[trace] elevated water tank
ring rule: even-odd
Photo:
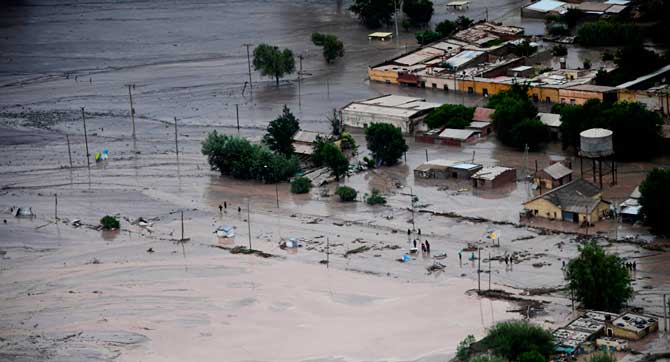
[[[613,132],[610,130],[599,128],[592,128],[584,131],[580,133],[580,156],[595,158],[611,156],[614,152],[613,147]]]

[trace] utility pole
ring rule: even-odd
[[[329,238],[327,238],[326,256],[326,265],[328,269],[329,267]]]
[[[394,0],[394,17],[395,23],[396,41],[396,45],[399,46],[399,40],[398,21],[398,10],[396,2],[396,0]]]
[[[235,104],[236,114],[237,126],[238,136],[240,135],[240,131],[239,114],[239,105],[237,104]]]
[[[664,330],[666,333],[668,329],[667,314],[668,305],[666,301],[667,295],[668,294],[663,294],[663,299],[664,325]]]
[[[411,187],[410,186],[411,207],[412,219],[411,217],[412,223],[412,229],[413,231],[417,229],[415,228],[414,211],[414,200],[413,191]]]
[[[303,71],[303,59],[304,57],[301,53],[298,57],[299,59],[299,63],[298,82],[298,96],[299,108],[301,111],[301,82]]]
[[[177,117],[174,117],[174,121],[175,139],[175,145],[176,155],[178,159],[179,157],[178,138]]]
[[[488,289],[491,290],[491,255],[489,251],[488,265],[489,263],[489,272],[488,285]]]
[[[68,148],[68,152],[69,158],[70,168],[73,168],[73,164],[72,159],[71,150],[69,138],[69,135],[66,134],[66,139]]]
[[[181,212],[181,236],[180,240],[183,244],[184,240],[184,220],[183,209]]]
[[[276,201],[277,208],[279,208],[279,203],[278,186],[278,182],[275,182]]]
[[[426,161],[428,161],[428,154],[427,149],[426,147],[425,152]]]
[[[252,84],[251,69],[250,54],[249,47],[253,44],[246,43],[242,45],[246,47],[247,58],[248,62],[248,70],[250,89],[250,94],[253,98],[253,86]]]
[[[247,199],[247,213],[248,235],[249,246],[249,250],[252,250],[251,237],[250,217],[250,202],[248,197]]]
[[[83,124],[84,129],[85,143],[86,154],[87,162],[87,166],[90,171],[90,162],[89,155],[90,157],[89,151],[87,137],[86,123],[84,107],[81,107]]]
[[[130,110],[132,123],[132,135],[134,140],[136,138],[135,119],[135,111],[133,103],[132,92],[131,87],[134,87],[134,84],[127,84],[129,97],[130,106]]]
[[[57,193],[54,194],[55,202],[55,220],[57,223],[58,217],[58,202]]]
[[[478,271],[477,269],[478,277],[478,291],[481,292],[481,248],[478,248]]]
[[[485,17],[487,23],[488,21],[488,7],[486,7],[485,10]]]

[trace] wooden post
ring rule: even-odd
[[[59,220],[58,219],[58,212],[57,214],[58,208],[58,202],[57,193],[54,194],[55,200],[55,221]]]
[[[428,156],[427,147],[425,150],[425,154],[426,162],[428,161]]]
[[[132,124],[132,136],[134,140],[136,138],[135,119],[135,112],[133,104],[132,92],[131,90],[132,84],[128,84],[128,91],[129,95],[130,109]]]
[[[489,265],[489,278],[488,283],[489,281],[488,289],[491,290],[491,255],[489,251],[489,257],[488,261]]]
[[[71,151],[70,143],[69,139],[69,135],[66,134],[66,139],[68,148],[68,152],[70,167],[71,169],[73,166]]]
[[[183,211],[181,211],[181,237],[180,241],[183,242],[184,240],[184,220]]]
[[[178,138],[177,117],[174,117],[175,139],[175,147],[177,159],[179,157]]]
[[[83,124],[84,129],[85,143],[86,154],[87,162],[87,166],[90,171],[90,158],[89,160],[90,155],[88,145],[87,136],[86,123],[84,107],[81,107]]]
[[[237,125],[238,136],[240,135],[240,131],[239,114],[239,108],[238,104],[235,104],[236,113]]]
[[[329,238],[327,238],[327,242],[326,255],[327,259],[326,257],[326,264],[328,269],[329,267]]]
[[[477,269],[478,277],[478,291],[481,292],[481,248],[478,248],[478,271]]]

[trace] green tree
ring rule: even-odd
[[[633,290],[630,283],[630,276],[621,258],[613,254],[606,254],[602,248],[592,240],[581,247],[579,256],[568,263],[566,277],[569,287],[574,293],[575,300],[580,301],[584,308],[617,312],[633,295]]]
[[[417,42],[421,45],[426,45],[441,39],[442,37],[443,36],[439,33],[431,30],[428,30],[424,31],[420,31],[415,33],[415,38],[416,36]]]
[[[527,145],[530,150],[536,150],[551,140],[551,134],[546,125],[536,118],[526,118],[514,126],[511,130],[514,138],[513,144],[520,148],[523,145]]]
[[[598,46],[621,45],[627,45],[641,43],[640,30],[636,25],[628,23],[623,23],[608,19],[601,19],[584,23],[577,29],[575,42],[584,46]]]
[[[373,188],[371,192],[371,194],[367,195],[366,193],[365,202],[370,205],[382,205],[386,204],[386,199],[381,193],[379,189]]]
[[[335,193],[339,196],[340,200],[344,202],[348,202],[355,201],[357,196],[357,191],[353,188],[346,186],[340,186],[336,189]]]
[[[670,210],[667,205],[670,205],[670,190],[668,187],[670,184],[670,170],[656,168],[651,171],[640,185],[639,189],[641,194],[639,202],[642,207],[641,212],[645,216],[647,224],[651,226],[652,230],[657,233],[666,234],[670,234]]]
[[[534,121],[537,114],[537,109],[528,96],[528,86],[524,85],[514,84],[509,90],[503,91],[496,94],[489,98],[488,107],[496,109],[492,115],[493,126],[496,131],[496,136],[503,144],[522,149],[527,145],[530,147],[536,148],[548,141],[549,132],[543,124]]]
[[[341,148],[344,150],[352,150],[354,154],[356,154],[357,144],[355,140],[351,134],[347,132],[343,132],[341,135],[340,139],[341,143]]]
[[[288,107],[284,105],[281,115],[270,122],[267,128],[267,132],[263,138],[263,143],[267,145],[271,150],[287,156],[294,154],[293,140],[294,136],[300,129],[299,121],[292,113]]]
[[[490,356],[486,354],[482,354],[474,356],[468,360],[470,361],[468,362],[508,362],[507,360],[502,357],[496,355],[492,355]]]
[[[465,16],[459,16],[455,22],[459,30],[463,30],[466,29],[470,27],[474,24],[473,20]]]
[[[441,37],[447,37],[451,35],[456,32],[457,28],[457,27],[456,23],[449,20],[444,20],[436,25],[435,30],[435,32],[440,33]]]
[[[446,127],[450,128],[463,129],[471,124],[475,109],[474,107],[468,107],[458,104],[445,104],[432,110],[425,119],[425,122],[428,127],[432,129]]]
[[[344,57],[344,47],[343,42],[338,39],[335,35],[323,34],[316,32],[311,34],[311,39],[314,45],[323,47],[323,56],[327,63],[331,63],[338,57]]]
[[[566,56],[568,52],[567,47],[561,44],[557,44],[559,45],[554,45],[552,48],[552,55],[555,56]]]
[[[559,22],[566,24],[570,28],[574,28],[579,20],[584,17],[584,13],[582,10],[570,7],[566,12],[559,16]]]
[[[312,186],[311,181],[309,178],[305,177],[296,177],[291,181],[290,186],[290,191],[293,193],[297,194],[301,194],[308,193],[310,190]]]
[[[599,85],[613,86],[617,86],[624,83],[661,68],[670,62],[670,56],[667,54],[663,56],[651,50],[645,48],[641,42],[618,49],[614,55],[610,54],[618,68],[611,71],[600,70],[596,76],[595,83]],[[605,60],[605,54],[602,59]]]
[[[323,163],[329,168],[330,168],[337,181],[339,181],[341,176],[345,175],[349,168],[349,162],[347,158],[340,149],[339,147],[332,142],[329,142],[324,145],[320,151],[322,155]]]
[[[431,19],[434,12],[433,2],[429,0],[404,0],[402,3],[402,9],[412,24],[417,25],[423,25],[428,23]]]
[[[393,0],[354,0],[352,5],[348,9],[356,14],[361,22],[368,28],[378,28],[383,25],[390,24],[393,18],[394,11],[395,9]]]
[[[319,136],[317,136],[313,144],[313,149],[312,154],[310,158],[311,161],[314,166],[319,167],[323,165],[325,160],[324,155],[324,147],[332,142],[330,139]]]
[[[547,360],[543,355],[536,351],[529,351],[521,354],[518,359],[518,362],[546,362]]]
[[[336,137],[340,135],[343,131],[343,127],[342,122],[340,118],[336,109],[333,109],[333,111],[332,116],[328,117],[327,118],[331,126],[331,134]]]
[[[465,362],[466,360],[467,362],[470,355],[470,348],[472,344],[476,342],[476,338],[472,335],[468,335],[465,339],[458,343],[456,356],[459,360]]]
[[[120,228],[120,224],[119,220],[115,217],[113,216],[107,215],[102,218],[101,217],[100,223],[105,230],[113,230],[118,229]]]
[[[367,146],[375,160],[377,164],[394,165],[408,148],[402,134],[401,129],[390,124],[384,123],[372,123],[365,131]]]
[[[537,352],[547,360],[554,350],[554,341],[552,333],[539,326],[531,324],[526,321],[508,321],[498,323],[489,330],[487,336],[482,340],[482,344],[493,351],[495,354],[505,358],[510,361],[520,361],[519,357],[528,352]]]
[[[277,88],[279,85],[279,79],[288,74],[292,74],[295,70],[295,60],[292,51],[288,49],[281,50],[277,47],[266,44],[260,44],[253,50],[253,64],[255,70],[260,70],[261,74],[265,76],[270,76],[275,78]]]

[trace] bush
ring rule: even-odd
[[[557,56],[563,56],[567,55],[568,52],[567,47],[564,46],[559,44],[552,47],[552,55]]]
[[[365,200],[367,204],[372,205],[376,205],[380,204],[382,205],[386,204],[386,199],[377,188],[373,188],[371,192],[371,194],[367,195],[366,193],[366,197]]]
[[[536,351],[528,351],[530,352],[525,352],[520,355],[518,359],[518,362],[546,362],[546,358],[541,354]]]
[[[308,193],[310,190],[312,186],[311,181],[309,178],[305,177],[296,177],[291,181],[290,186],[290,191],[293,193],[297,194],[301,194]]]
[[[344,47],[343,42],[339,40],[336,36],[328,34],[314,33],[311,35],[311,39],[314,45],[323,47],[323,56],[327,63],[331,63],[338,57],[344,57]]]
[[[432,17],[434,10],[432,1],[428,0],[404,0],[402,3],[402,9],[409,19],[411,24],[415,24],[420,25],[428,23]]]
[[[353,188],[346,186],[341,186],[337,188],[335,193],[338,195],[341,201],[346,202],[355,201],[357,196],[357,191]]]
[[[539,326],[531,324],[525,321],[509,321],[499,323],[492,327],[489,331],[486,337],[482,340],[482,344],[488,348],[493,350],[495,354],[503,357],[510,361],[519,361],[520,356],[528,352],[536,352],[546,359],[551,355],[554,350],[554,341],[552,333]],[[530,357],[530,355],[525,356]]]
[[[603,310],[617,313],[621,308],[633,295],[633,290],[630,284],[630,277],[628,271],[625,267],[623,261],[619,256],[612,254],[606,254],[602,248],[592,241],[581,247],[579,257],[570,261],[567,267],[566,279],[569,283],[569,287],[574,293],[575,299],[582,303],[583,307],[590,309]]]
[[[212,130],[202,144],[202,153],[208,157],[208,162],[212,170],[218,170],[221,174],[240,179],[253,179],[268,182],[276,182],[287,179],[295,174],[299,169],[299,160],[294,156],[289,157],[274,153],[264,146],[251,144],[248,140],[235,136],[227,136]]]
[[[490,356],[485,354],[481,354],[470,358],[469,362],[509,362],[502,357],[496,355],[492,355]]]
[[[457,28],[457,27],[456,23],[449,20],[444,20],[436,25],[435,30],[435,32],[440,33],[442,37],[446,37],[451,35],[456,32]]]
[[[468,107],[457,104],[445,104],[432,110],[425,119],[425,122],[428,127],[432,129],[445,127],[459,129],[463,129],[471,124],[472,119],[475,109],[474,107]]]
[[[393,21],[394,6],[393,2],[388,0],[354,0],[348,9],[357,15],[360,21],[368,28],[377,28],[385,24],[389,24]]]
[[[380,162],[386,165],[394,165],[398,160],[408,149],[402,134],[401,129],[390,124],[384,123],[372,123],[365,131],[367,146],[371,152],[375,162]]]
[[[440,33],[430,30],[425,30],[427,31],[416,32],[415,35],[417,41],[420,45],[424,45],[432,43],[439,40],[443,38],[443,37]]]
[[[656,168],[650,172],[640,186],[641,197],[639,201],[642,208],[641,212],[645,216],[647,224],[651,227],[654,232],[665,234],[670,234],[670,210],[667,205],[670,205],[670,190],[667,185],[670,185],[670,170]]]
[[[118,229],[120,228],[120,224],[119,220],[112,216],[108,215],[107,215],[102,218],[101,217],[100,223],[105,230],[111,230]]]
[[[340,137],[341,143],[341,148],[344,150],[352,150],[355,155],[357,147],[357,145],[355,140],[351,134],[347,132],[343,132]]]
[[[575,41],[577,43],[584,46],[596,46],[623,45],[639,43],[641,40],[639,28],[633,24],[616,22],[612,20],[606,20],[602,19],[596,21],[584,23],[577,31]]]
[[[587,360],[587,362],[617,362],[616,356],[612,353],[604,352],[596,352],[591,354]]]
[[[456,357],[461,361],[467,361],[470,354],[470,346],[477,341],[473,335],[468,335],[467,337],[458,344],[457,349]]]

